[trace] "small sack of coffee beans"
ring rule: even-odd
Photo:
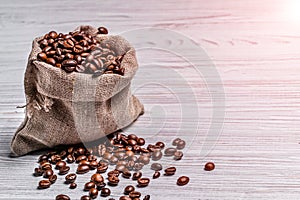
[[[131,94],[130,84],[138,68],[137,61],[134,48],[123,37],[107,35],[108,31],[104,27],[96,28],[89,26],[80,26],[72,32],[65,34],[52,31],[41,37],[36,38],[33,42],[32,50],[29,56],[24,82],[26,99],[26,114],[25,119],[16,132],[11,144],[11,149],[13,153],[19,156],[39,149],[50,148],[60,145],[67,145],[93,141],[127,126],[137,119],[144,111],[144,107],[136,97]]]

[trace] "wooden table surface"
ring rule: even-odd
[[[136,47],[140,69],[133,84],[133,92],[145,105],[146,113],[126,131],[135,133],[146,138],[147,142],[164,141],[168,144],[177,136],[184,138],[188,141],[183,160],[176,162],[166,158],[162,161],[164,165],[174,165],[179,169],[175,177],[163,177],[152,181],[149,187],[139,190],[144,194],[150,194],[153,200],[206,199],[300,199],[300,137],[299,133],[300,105],[299,79],[300,61],[300,16],[298,12],[299,0],[217,0],[207,1],[203,0],[177,1],[172,0],[156,1],[135,0],[131,1],[35,1],[31,0],[23,1],[13,0],[2,2],[0,9],[0,119],[0,199],[53,199],[58,193],[65,193],[76,199],[83,195],[82,186],[90,174],[79,177],[77,190],[70,190],[62,183],[63,177],[59,177],[58,183],[47,190],[36,190],[39,178],[31,176],[39,153],[11,159],[9,145],[15,131],[24,118],[24,110],[15,107],[25,104],[23,85],[23,75],[33,39],[53,29],[59,32],[68,32],[83,24],[108,27],[111,34],[122,34]],[[176,178],[180,175],[188,175],[191,179],[190,183],[183,187],[176,186]],[[121,179],[121,185],[112,189],[112,197],[116,198],[121,195],[122,188],[131,181]],[[203,171],[203,164],[208,161],[216,162],[216,170],[209,172]],[[151,175],[151,171],[145,169],[145,175]],[[202,154],[207,146],[208,154]],[[192,39],[194,43],[183,42]],[[213,111],[219,111],[216,116]]]

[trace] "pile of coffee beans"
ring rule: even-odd
[[[172,176],[176,174],[177,169],[173,166],[169,166],[165,168],[158,162],[163,156],[172,157],[176,160],[180,160],[183,156],[182,150],[185,146],[185,141],[177,137],[172,143],[175,147],[170,147],[165,149],[165,143],[159,142],[145,146],[145,139],[141,138],[134,134],[125,135],[124,133],[118,132],[108,136],[106,140],[97,145],[90,148],[86,148],[82,145],[66,147],[57,151],[52,151],[40,156],[38,159],[39,166],[34,169],[34,176],[38,177],[42,176],[45,178],[39,182],[38,189],[45,189],[50,187],[57,181],[57,175],[65,175],[65,184],[69,184],[70,189],[78,188],[76,182],[78,175],[87,173],[91,171],[95,171],[83,186],[79,187],[88,193],[80,197],[81,200],[87,200],[96,199],[99,195],[103,197],[108,197],[112,194],[110,188],[118,185],[122,178],[129,179],[137,183],[135,185],[139,188],[147,187],[151,182],[151,178],[143,176],[142,169],[152,161],[150,168],[154,171],[152,179],[157,179],[161,177],[161,171],[164,169],[164,176]],[[150,195],[143,196],[133,185],[128,185],[124,188],[123,195],[119,197],[119,200],[150,200]],[[189,183],[190,179],[186,176],[179,176],[176,182],[178,186],[183,186]],[[71,198],[65,194],[60,194],[56,196],[56,200],[68,200]],[[69,173],[71,163],[77,163],[76,173]],[[214,164],[210,162],[205,165],[205,170],[213,170]],[[114,170],[109,170],[110,166],[114,166]],[[113,197],[108,200],[114,200]]]
[[[111,46],[109,43],[104,42],[100,42],[91,35],[83,31],[79,31],[71,32],[67,34],[58,33],[54,31],[50,31],[49,33],[45,34],[39,42],[40,47],[42,50],[37,56],[38,60],[45,62],[55,67],[60,68],[69,73],[74,72],[93,74],[93,76],[99,76],[103,74],[113,74],[124,75],[126,69],[121,67],[121,63],[124,55],[117,55],[115,50]],[[98,27],[98,34],[108,34],[107,28],[103,27]]]

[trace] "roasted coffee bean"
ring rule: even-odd
[[[180,150],[185,148],[186,142],[184,140],[180,140],[177,144],[177,149],[181,149]]]
[[[151,169],[155,171],[159,171],[162,170],[163,167],[162,166],[160,163],[154,163],[151,165]]]
[[[70,169],[70,167],[68,166],[66,166],[62,168],[59,170],[59,175],[64,175],[68,173]]]
[[[128,142],[128,143],[130,146],[134,146],[137,145],[137,141],[133,139],[129,139]]]
[[[81,147],[80,147],[76,150],[75,154],[78,156],[83,155],[85,155],[86,151],[86,149]]]
[[[106,146],[104,144],[100,144],[97,148],[98,155],[101,157],[105,154],[106,150]]]
[[[144,164],[145,165],[149,164],[150,160],[150,157],[149,156],[141,155],[138,160],[140,162]]]
[[[53,48],[50,46],[46,46],[43,50],[43,52],[47,53],[47,52],[51,50]]]
[[[168,176],[174,175],[176,171],[176,168],[174,167],[170,167],[166,169],[165,170],[165,175]]]
[[[145,139],[143,138],[138,138],[137,140],[137,144],[141,146],[143,146],[145,143]]]
[[[109,174],[106,175],[111,176],[117,176],[118,177],[120,173],[118,170],[114,170],[107,173]]]
[[[129,197],[132,199],[139,198],[141,195],[141,193],[137,191],[133,191],[129,193]]]
[[[34,171],[33,175],[37,177],[40,176],[42,176],[44,172],[41,168],[35,168]]]
[[[55,39],[56,39],[58,35],[57,32],[53,31],[50,31],[48,34],[50,38]]]
[[[183,156],[183,152],[181,151],[176,151],[174,154],[174,160],[181,160]]]
[[[177,138],[173,140],[172,144],[173,146],[177,146],[177,144],[182,140],[179,138]]]
[[[83,65],[77,65],[75,69],[77,72],[81,73],[85,72],[86,69],[85,68]]]
[[[215,169],[215,164],[212,162],[207,162],[205,165],[204,170],[209,171],[211,171]]]
[[[150,181],[150,179],[148,178],[140,178],[136,181],[138,182],[138,186],[141,187],[145,187],[149,185]]]
[[[92,188],[89,190],[89,194],[92,199],[96,199],[98,195],[98,190],[96,188]]]
[[[55,175],[52,175],[48,178],[52,185],[53,184],[55,183],[57,179],[57,175],[53,174]]]
[[[56,200],[70,200],[70,197],[66,195],[62,194],[56,196]]]
[[[63,44],[64,48],[70,49],[73,48],[74,44],[74,42],[70,39],[68,39],[64,41]]]
[[[114,186],[118,185],[119,181],[119,178],[116,176],[109,176],[108,179],[109,182],[108,183],[109,185]]]
[[[83,174],[89,172],[90,168],[89,165],[79,165],[77,168],[77,172],[75,173],[79,174]]]
[[[157,161],[161,159],[162,157],[162,152],[159,150],[157,150],[152,153],[152,157],[151,157],[153,161]]]
[[[103,159],[110,160],[110,159],[113,155],[111,153],[107,152],[105,154],[104,152]]]
[[[75,69],[77,65],[77,62],[76,61],[71,59],[66,59],[68,60],[64,60],[62,63],[62,67],[68,72],[73,72]]]
[[[101,194],[99,194],[103,197],[106,197],[110,195],[111,193],[110,189],[108,188],[102,188],[101,190]]]
[[[81,54],[83,51],[83,47],[79,45],[76,45],[73,47],[73,51],[77,54]]]
[[[124,190],[124,194],[127,195],[132,192],[135,191],[135,187],[131,185],[127,185],[129,186],[126,186]]]
[[[86,195],[82,196],[80,200],[91,200],[90,196]]]
[[[98,162],[94,160],[93,159],[90,163],[90,165],[89,165],[92,170],[97,168],[98,164]]]
[[[110,164],[114,165],[115,164],[118,162],[118,158],[116,156],[112,156],[109,160]]]
[[[121,200],[132,200],[130,197],[126,196],[122,196],[118,199]]]
[[[125,179],[129,179],[131,176],[131,175],[130,171],[126,169],[127,170],[123,170],[122,175],[122,177],[127,178]]]
[[[40,168],[43,170],[52,169],[52,166],[49,162],[45,161],[46,162],[41,162],[40,164]]]
[[[59,157],[60,156],[62,160],[66,158],[67,154],[68,153],[64,150],[63,150],[59,153]]]
[[[46,61],[47,59],[47,55],[45,54],[47,53],[42,52],[38,53],[38,56],[37,56],[39,60]]]
[[[75,181],[77,177],[77,175],[73,173],[70,174],[69,174],[65,177],[65,181],[67,184],[75,182]]]
[[[54,58],[47,58],[46,61],[47,63],[52,65],[55,66],[56,62]]]
[[[53,170],[51,169],[47,169],[44,173],[44,177],[43,175],[44,178],[48,178],[54,174]]]
[[[108,167],[108,165],[104,163],[101,163],[97,168],[97,173],[105,173],[107,171]]]
[[[48,160],[48,156],[44,154],[42,155],[38,158],[38,163],[40,163],[44,161],[47,162]]]
[[[137,162],[136,164],[135,162],[133,169],[137,171],[141,170],[144,166],[144,164],[139,162]]]
[[[158,171],[154,172],[153,177],[153,179],[156,179],[160,177],[160,173],[161,172]]]
[[[87,182],[84,186],[84,191],[88,191],[92,188],[95,188],[96,186],[94,182],[90,181],[91,182]]]
[[[52,164],[56,164],[58,162],[62,160],[60,156],[56,154],[52,155],[51,154],[50,161]]]
[[[124,165],[117,165],[115,169],[119,171],[119,172],[123,172],[126,168],[126,166]]]
[[[178,178],[177,181],[177,185],[182,186],[188,184],[189,180],[189,177],[185,176],[182,176]]]
[[[66,166],[66,162],[64,161],[60,161],[56,163],[56,167],[54,168],[59,169],[60,169]]]
[[[177,150],[176,148],[171,148],[173,147],[165,149],[164,154],[166,156],[173,156]]]
[[[87,160],[82,160],[77,164],[80,165],[89,165],[90,167],[90,162]]]
[[[102,175],[97,173],[91,176],[91,181],[95,183],[95,184],[104,182],[104,179]]]
[[[108,32],[107,28],[103,27],[99,27],[98,29],[98,33],[101,34],[108,34]]]
[[[150,195],[146,195],[143,199],[144,200],[150,200]]]
[[[74,189],[77,188],[77,184],[75,183],[71,183],[69,187],[70,189]]]
[[[97,189],[100,190],[106,186],[106,183],[102,182],[103,183],[97,183],[96,186]]]
[[[41,189],[45,189],[50,187],[51,183],[49,180],[41,180],[39,183],[39,184],[38,188]]]
[[[69,59],[73,60],[74,59],[74,55],[70,53],[66,53],[65,55],[65,59]]]
[[[142,177],[142,172],[138,171],[139,172],[135,172],[132,177],[132,180],[137,180]]]
[[[67,157],[67,162],[70,163],[74,163],[75,161],[75,157],[73,155],[69,154]]]
[[[158,142],[154,145],[160,147],[161,150],[164,149],[165,145],[163,142]]]

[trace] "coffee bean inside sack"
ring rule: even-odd
[[[100,42],[96,38],[89,34],[79,30],[65,34],[52,31],[44,35],[42,39],[39,41],[39,45],[42,51],[38,53],[37,57],[39,61],[45,62],[53,66],[61,69],[68,73],[75,72],[82,73],[93,74],[93,76],[99,76],[103,74],[113,74],[124,75],[126,69],[121,67],[121,63],[124,55],[117,55],[116,50],[113,49],[109,43],[104,42]],[[107,28],[102,27],[98,27],[98,34],[108,34]]]
[[[121,132],[119,132],[108,135],[106,139],[98,144],[87,148],[82,144],[74,146],[60,148],[56,151],[52,151],[46,154],[41,155],[38,159],[39,166],[34,169],[33,175],[37,177],[43,176],[45,178],[39,182],[38,189],[46,189],[56,182],[57,178],[56,174],[64,176],[64,183],[69,185],[69,189],[82,191],[82,195],[76,198],[81,199],[95,199],[99,196],[104,197],[118,196],[118,199],[151,199],[150,194],[143,194],[143,188],[159,183],[156,179],[162,179],[173,176],[174,182],[168,182],[176,186],[185,186],[190,182],[190,178],[179,173],[175,164],[179,160],[169,156],[179,152],[176,156],[182,158],[184,153],[177,151],[163,142],[159,141],[154,144],[147,143],[144,138],[141,138],[134,134],[127,135]],[[91,172],[91,173],[82,185],[76,183],[77,176]],[[130,185],[124,185],[120,191],[116,191],[115,187],[120,185],[122,181],[126,182],[131,181]],[[58,194],[58,199],[63,199],[68,195],[68,191],[57,191],[65,194],[63,195]],[[171,162],[164,164],[159,162],[163,156]],[[153,173],[145,176],[143,172],[146,169]],[[185,143],[185,141],[177,139],[176,145]],[[68,173],[74,171],[77,173]],[[166,151],[162,150],[166,147]],[[164,176],[160,176],[162,172]],[[71,190],[69,193],[72,194]]]

